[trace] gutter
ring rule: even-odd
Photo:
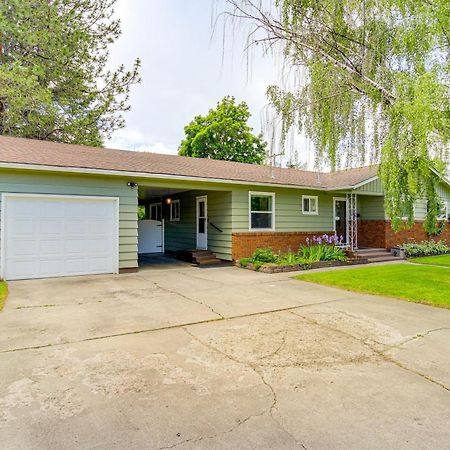
[[[225,179],[168,174],[163,174],[143,172],[138,172],[114,170],[73,167],[57,166],[20,163],[12,163],[0,162],[0,168],[9,169],[30,170],[54,172],[113,176],[129,177],[134,178],[148,178],[162,180],[190,181],[205,182],[238,185],[265,186],[284,188],[308,190],[329,191],[350,190],[355,189],[378,178],[378,176],[374,176],[355,185],[351,186],[325,187],[302,185],[282,184],[278,183],[256,182],[245,180],[229,180]]]

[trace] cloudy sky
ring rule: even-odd
[[[132,110],[126,114],[126,128],[119,130],[107,144],[107,147],[144,150],[175,154],[183,136],[183,127],[198,114],[203,114],[225,95],[233,95],[240,101],[247,101],[252,114],[251,123],[256,132],[268,130],[262,125],[267,115],[265,90],[269,84],[279,84],[279,65],[271,58],[252,52],[250,64],[244,52],[245,41],[242,33],[227,33],[223,44],[223,21],[219,23],[213,36],[213,23],[219,13],[226,8],[225,0],[118,0],[115,10],[122,23],[122,37],[111,47],[111,65],[116,66],[121,63],[130,66],[136,56],[142,60],[142,84],[132,87],[131,100]]]

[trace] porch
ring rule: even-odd
[[[165,185],[156,185],[140,183],[138,187],[138,253],[141,264],[151,265],[154,259],[161,261],[161,255],[187,260],[184,253],[197,251],[210,252],[211,258],[217,256],[221,260],[231,260],[231,191],[201,188],[189,189],[189,185],[177,183],[172,183]]]

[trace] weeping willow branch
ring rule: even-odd
[[[313,140],[318,157],[325,158],[332,169],[343,164],[342,160],[354,162],[380,158],[381,163],[380,174],[385,192],[386,208],[394,228],[399,228],[404,223],[397,218],[408,215],[408,225],[414,221],[414,203],[423,197],[430,206],[438,204],[436,185],[439,181],[431,168],[443,169],[450,132],[449,55],[450,3],[446,0],[340,0],[227,0],[229,7],[225,14],[247,30],[247,52],[256,46],[283,54],[285,67],[304,74],[302,83],[291,91],[272,86],[268,90],[268,97],[282,121],[282,140],[286,138],[293,126]],[[437,208],[429,206],[425,226],[430,233],[435,229]]]

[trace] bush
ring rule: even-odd
[[[449,250],[450,252],[450,248],[444,241],[440,240],[441,241],[428,240],[430,241],[423,241],[419,243],[412,242],[403,244],[402,246],[404,249],[407,257],[413,257],[435,255],[447,253]]]
[[[253,263],[258,263],[256,262],[265,263],[275,263],[277,260],[277,256],[273,254],[273,252],[270,248],[262,249],[263,248],[255,250],[255,251],[252,256],[251,259]]]
[[[251,258],[241,258],[239,261],[239,265],[242,267],[247,267],[248,264],[252,261]]]

